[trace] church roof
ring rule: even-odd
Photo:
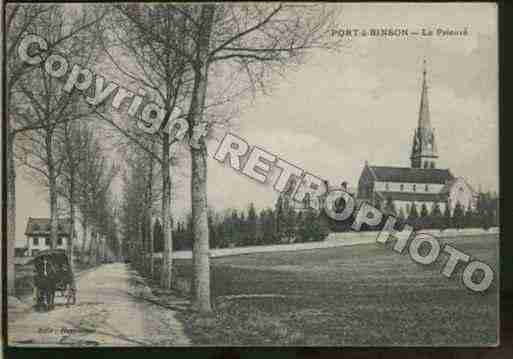
[[[453,179],[454,177],[448,169],[427,169],[403,167],[375,166],[368,166],[376,181],[389,182],[419,183],[436,184],[445,184]]]
[[[384,191],[375,192],[384,200],[386,200],[389,198],[394,201],[420,202],[444,202],[447,198],[447,194],[439,193],[423,193],[401,192]]]

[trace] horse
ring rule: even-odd
[[[57,272],[54,266],[47,258],[43,258],[36,267],[36,285],[38,292],[37,304],[45,306],[47,310],[52,310],[54,307],[54,301],[56,288],[57,276]]]

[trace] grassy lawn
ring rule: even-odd
[[[444,253],[434,265],[426,266],[413,263],[408,254],[400,255],[383,245],[369,244],[307,251],[255,254],[212,259],[212,275],[213,295],[216,314],[210,318],[203,318],[190,313],[183,315],[187,329],[195,344],[208,345],[467,345],[477,346],[494,345],[497,341],[498,286],[495,280],[487,292],[478,294],[470,292],[461,281],[462,266],[458,266],[456,275],[449,280],[440,274],[447,257]],[[442,240],[446,243],[453,242],[455,247],[497,269],[498,235]],[[191,261],[175,261],[179,278],[191,278]],[[228,297],[226,296],[260,294],[260,297]]]

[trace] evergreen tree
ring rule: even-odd
[[[470,205],[469,205],[467,209],[464,214],[463,225],[466,228],[471,228],[476,226],[475,219],[474,211]]]
[[[453,225],[451,215],[451,211],[449,203],[446,202],[444,211],[443,216],[443,225],[442,227],[443,229],[452,228]]]
[[[430,215],[432,228],[438,228],[438,229],[442,228],[442,214],[441,210],[440,205],[437,201],[433,206]]]
[[[458,201],[455,206],[453,216],[454,223],[455,227],[459,229],[463,227],[464,212],[463,208],[460,202]]]
[[[214,223],[214,214],[212,210],[209,210],[208,213],[208,218],[207,216],[209,231],[209,242],[210,248],[218,248],[218,241],[215,224]]]
[[[232,212],[231,221],[231,242],[229,246],[231,247],[235,247],[240,245],[242,241],[241,238],[241,224],[240,219],[238,213],[236,209],[235,208]]]
[[[266,243],[272,244],[277,243],[278,236],[276,230],[276,215],[273,210],[269,208],[266,215],[267,219],[268,227],[264,229],[264,236],[266,239]]]
[[[257,227],[258,221],[256,211],[253,203],[250,203],[248,210],[247,225],[247,232],[248,244],[251,245],[256,245],[257,243]]]
[[[431,219],[428,212],[427,205],[423,202],[421,208],[420,215],[418,223],[419,227],[423,229],[426,229],[431,227]]]
[[[224,248],[226,247],[225,228],[225,224],[224,220],[223,220],[215,226],[216,230],[216,234],[218,246],[218,248]]]
[[[417,203],[413,202],[410,209],[409,218],[413,219],[417,219],[419,216],[416,204]]]
[[[276,205],[275,212],[275,222],[276,228],[275,232],[278,237],[282,237],[281,236],[283,232],[282,225],[284,221],[284,202],[283,195],[279,195]]]
[[[418,224],[418,220],[419,216],[417,209],[416,203],[414,201],[411,205],[410,212],[408,217],[408,221],[407,221],[412,227],[416,228]]]
[[[297,234],[298,242],[304,242],[308,241],[308,229],[307,216],[303,215],[303,212],[299,212],[297,216],[296,222],[297,226]]]
[[[385,209],[387,213],[395,216],[397,215],[395,204],[391,197],[388,197],[386,202]]]
[[[398,219],[403,220],[406,218],[405,215],[403,208],[400,208],[400,209],[397,216]]]

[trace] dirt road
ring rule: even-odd
[[[77,282],[78,296],[76,305],[67,307],[56,302],[56,308],[49,312],[32,312],[9,323],[8,330],[9,344],[15,346],[147,346],[156,345],[160,346],[191,345],[183,330],[182,324],[176,319],[176,312],[160,305],[156,302],[144,280],[125,264],[116,263],[103,265],[81,276]]]

